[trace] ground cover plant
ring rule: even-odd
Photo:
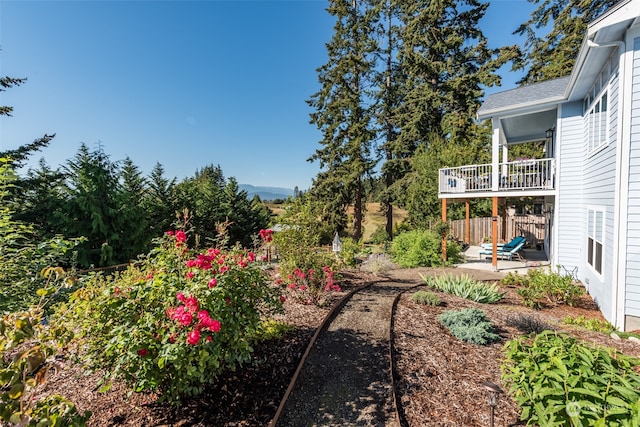
[[[567,316],[561,320],[563,324],[579,326],[593,331],[599,332],[610,333],[616,331],[616,327],[609,322],[604,320],[588,318],[584,316]]]
[[[450,331],[452,335],[461,340],[472,344],[487,345],[500,339],[499,335],[494,332],[494,328],[491,322],[487,319],[486,315],[482,310],[473,307],[460,310],[449,310],[442,313],[437,319]]]
[[[91,368],[105,370],[105,391],[115,379],[124,380],[133,391],[158,391],[164,400],[177,404],[185,397],[200,394],[206,384],[212,383],[223,369],[234,369],[249,361],[255,338],[261,331],[263,315],[278,310],[281,304],[280,290],[269,285],[253,253],[236,247],[228,249],[210,248],[204,251],[191,250],[186,246],[187,234],[181,230],[168,233],[157,241],[157,246],[148,256],[112,278],[97,274],[89,276],[84,285],[71,296],[68,303],[60,305],[53,321],[65,326],[67,332],[75,337],[77,356]]]
[[[436,290],[454,295],[480,303],[494,303],[500,300],[504,296],[504,292],[501,292],[497,284],[487,285],[472,278],[467,275],[459,275],[447,274],[436,276],[425,276],[421,274],[422,278],[429,287]]]
[[[437,306],[441,304],[441,300],[435,293],[427,291],[418,291],[413,293],[411,297],[412,301],[418,304]]]
[[[502,378],[508,385],[510,393],[522,409],[521,418],[531,424],[554,425],[637,426],[640,419],[640,374],[637,370],[640,365],[640,360],[623,354],[610,348],[594,347],[569,336],[550,331],[546,331],[534,336],[521,336],[505,344],[505,358],[502,368]]]

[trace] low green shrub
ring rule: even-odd
[[[637,426],[640,419],[640,360],[625,355],[613,349],[593,347],[568,336],[550,331],[545,331],[532,338],[524,336],[507,342],[504,348],[505,359],[501,367],[503,382],[508,385],[510,394],[522,409],[521,420],[527,420],[528,424],[546,426]]]
[[[390,239],[387,233],[386,229],[384,225],[378,225],[377,227],[370,237],[370,243],[375,244],[377,245],[386,243],[386,242],[390,241]]]
[[[482,310],[475,308],[468,308],[457,311],[453,310],[446,311],[437,318],[451,333],[451,334],[460,340],[474,344],[487,345],[500,339],[499,335],[495,334],[493,325],[487,318],[485,314]]]
[[[557,273],[550,270],[546,271],[537,269],[530,269],[526,276],[522,277],[521,282],[521,287],[515,291],[522,299],[523,305],[536,309],[542,308],[547,303],[553,305],[565,304],[573,306],[581,296],[585,293],[584,288],[574,283],[570,276],[562,276]]]
[[[610,333],[618,329],[608,321],[599,319],[587,318],[582,315],[576,317],[570,316],[566,316],[562,321],[563,324],[572,325],[578,326],[587,329],[598,332]]]
[[[177,405],[183,397],[197,395],[225,369],[232,369],[249,362],[253,344],[262,331],[262,320],[268,314],[281,308],[281,291],[271,286],[256,259],[255,254],[239,248],[227,249],[210,248],[200,253],[187,249],[185,232],[178,231],[166,235],[156,241],[157,246],[150,255],[111,279],[98,275],[90,276],[83,287],[74,292],[68,302],[58,308],[52,324],[64,325],[70,333],[75,333],[79,357],[91,368],[105,370],[106,391],[113,378],[123,379],[134,391],[158,391],[163,399]]]
[[[553,330],[554,328],[546,322],[540,320],[536,317],[530,315],[524,314],[515,314],[507,317],[505,321],[506,325],[514,327],[524,334],[529,334],[533,333],[538,334],[546,330]]]
[[[411,295],[411,300],[415,303],[425,305],[437,306],[441,304],[441,300],[435,293],[427,291],[418,291]]]
[[[401,267],[406,268],[439,266],[443,265],[442,254],[442,243],[441,236],[427,230],[414,230],[402,233],[395,237],[391,246],[391,251],[392,260]],[[461,261],[460,250],[460,246],[455,242],[447,241],[447,265]]]
[[[347,266],[352,267],[356,266],[358,263],[358,256],[362,254],[364,250],[364,246],[361,241],[357,241],[349,237],[345,237],[341,239],[342,246],[339,254],[339,258],[342,263]]]
[[[494,303],[502,299],[505,293],[500,291],[497,282],[489,286],[466,275],[455,276],[451,274],[447,274],[439,276],[425,276],[420,274],[428,286],[439,291],[481,303]]]

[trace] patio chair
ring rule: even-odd
[[[523,237],[521,236],[517,236],[509,242],[507,243],[498,243],[498,249],[499,249],[503,248],[508,250],[516,246],[520,241],[524,241],[527,240]],[[492,244],[490,243],[484,243],[480,245],[484,249],[492,249]]]
[[[497,255],[499,258],[504,259],[511,261],[515,255],[520,261],[524,261],[524,258],[518,253],[523,247],[527,240],[523,240],[519,242],[516,246],[509,248],[501,247],[503,248],[498,248]],[[491,256],[493,253],[492,249],[484,249],[479,252],[480,256],[484,255],[487,256]]]

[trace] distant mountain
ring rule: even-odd
[[[239,184],[239,189],[246,191],[249,199],[251,199],[256,195],[258,195],[262,201],[267,201],[279,199],[286,199],[290,196],[294,196],[294,192],[292,189],[277,187],[273,187],[255,186],[247,184]]]

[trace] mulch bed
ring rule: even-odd
[[[559,320],[567,315],[603,318],[590,297],[584,297],[576,307],[557,306],[535,311],[521,306],[513,288],[505,288],[507,296],[497,304],[484,305],[439,293],[444,305],[439,307],[418,305],[410,301],[409,292],[400,298],[394,320],[396,365],[403,417],[410,426],[489,426],[489,408],[480,384],[486,380],[500,385],[500,363],[504,342],[520,333],[508,324],[509,317],[519,314],[533,315],[559,329],[564,329],[581,338],[603,345],[616,347],[628,354],[640,357],[640,346],[628,341],[615,341],[606,335],[562,326]],[[186,402],[178,409],[156,403],[156,395],[129,393],[124,386],[116,384],[108,393],[99,393],[96,389],[99,374],[85,375],[81,367],[71,363],[51,379],[47,386],[48,390],[60,393],[76,403],[80,410],[93,411],[89,426],[266,426],[275,414],[276,410],[310,338],[329,310],[329,306],[321,308],[287,301],[284,313],[278,319],[295,325],[296,329],[279,340],[262,343],[255,348],[254,363],[234,372],[226,372],[202,395]],[[458,342],[436,319],[443,310],[479,306],[496,325],[502,340],[487,347]],[[502,395],[496,411],[496,426],[514,425],[519,419],[519,409],[508,396]],[[341,284],[343,291],[335,295],[334,301],[350,290],[373,279],[371,275],[355,271],[347,271]],[[417,270],[394,271],[394,279],[416,280]]]

